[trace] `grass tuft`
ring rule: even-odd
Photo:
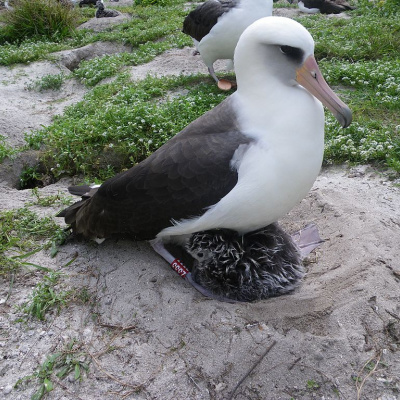
[[[59,311],[62,306],[65,305],[67,299],[71,293],[70,291],[56,291],[56,286],[60,277],[60,273],[52,271],[43,277],[43,280],[37,284],[33,291],[29,300],[20,307],[24,313],[37,319],[43,321],[45,320],[45,314],[50,310],[55,308]]]
[[[6,139],[8,139],[4,136],[0,134],[0,162],[1,162],[7,157],[11,157],[16,154],[17,151],[8,144],[7,145]]]
[[[6,275],[17,270],[22,266],[32,266],[38,269],[48,270],[45,268],[28,263],[25,259],[43,249],[52,249],[52,254],[55,254],[55,249],[66,239],[66,232],[50,217],[40,217],[35,213],[26,207],[14,210],[0,211],[0,275]]]
[[[50,74],[46,75],[27,85],[26,88],[28,90],[33,90],[41,92],[47,90],[51,90],[55,91],[60,90],[65,80],[65,75],[62,73],[58,74]]]
[[[19,42],[27,38],[38,37],[43,37],[51,39],[56,38],[62,38],[71,35],[77,24],[77,11],[73,8],[66,7],[60,2],[56,0],[18,0],[13,4],[14,10],[5,14],[4,18],[6,25],[0,36],[1,44],[8,42]]]
[[[315,55],[318,60],[325,58],[329,59],[333,58],[350,61],[375,60],[400,54],[400,4],[394,7],[394,11],[390,15],[384,16],[379,12],[372,2],[363,7],[362,5],[356,10],[349,12],[351,19],[335,18],[328,18],[321,15],[309,16],[301,16],[296,19],[307,28],[312,35],[316,43],[315,50]]]
[[[39,385],[39,387],[33,395],[32,394],[31,400],[40,400],[43,398],[54,389],[54,382],[58,382],[59,379],[63,379],[73,373],[74,380],[79,382],[82,378],[83,372],[88,372],[89,368],[89,358],[87,353],[81,349],[82,344],[73,338],[65,347],[65,348],[53,354],[48,355],[46,359],[32,375],[19,379],[15,385],[16,389],[24,383],[36,379]]]

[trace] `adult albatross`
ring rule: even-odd
[[[227,229],[243,235],[274,223],[304,198],[312,186],[320,170],[324,147],[324,113],[322,103],[334,114],[344,128],[351,123],[351,111],[334,93],[323,79],[313,55],[314,42],[307,30],[297,22],[283,17],[266,17],[255,22],[241,35],[235,54],[235,64],[238,90],[220,104],[193,122],[142,162],[106,181],[98,188],[70,188],[71,193],[83,195],[83,199],[60,213],[75,232],[89,238],[104,238],[119,234],[127,234],[138,240],[152,240],[153,247],[183,275],[185,271],[164,248],[164,244],[176,242],[185,245],[193,233],[218,229]]]
[[[352,10],[356,9],[356,7],[352,6],[345,0],[299,0],[298,3],[299,10],[305,13],[312,14],[318,13],[327,14],[337,14],[345,11]],[[290,4],[293,1],[289,0]]]
[[[273,0],[208,0],[189,13],[186,17],[183,23],[182,32],[192,37],[197,50],[200,54],[210,74],[217,83],[219,88],[223,90],[227,90],[231,89],[232,83],[224,79],[219,79],[216,75],[213,66],[214,62],[219,59],[233,60],[234,52],[240,36],[247,27],[255,21],[263,17],[272,15]]]

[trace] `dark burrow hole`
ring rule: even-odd
[[[16,157],[10,158],[6,158],[0,165],[0,181],[7,182],[8,186],[19,190],[30,189],[37,187],[41,188],[55,182],[56,180],[47,170],[40,160],[41,151],[30,150],[25,152],[19,153]]]

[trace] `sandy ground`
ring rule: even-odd
[[[344,166],[323,169],[311,192],[281,223],[291,232],[315,221],[325,242],[307,259],[307,274],[301,286],[292,294],[255,303],[229,304],[205,298],[178,276],[144,243],[109,240],[100,245],[85,242],[71,241],[64,245],[54,260],[44,251],[31,257],[28,261],[65,273],[61,289],[88,287],[91,297],[90,303],[71,302],[58,313],[51,313],[45,322],[20,322],[17,307],[27,300],[35,284],[41,280],[42,274],[25,271],[17,276],[11,290],[9,278],[0,281],[0,393],[7,399],[28,399],[38,387],[35,380],[13,388],[17,380],[33,373],[49,354],[53,354],[75,339],[81,353],[77,358],[90,360],[90,371],[77,381],[71,373],[65,380],[55,379],[55,389],[48,395],[49,399],[240,399],[342,399],[391,400],[400,399],[400,267],[399,262],[400,190],[382,174],[368,166],[350,169]],[[67,105],[80,100],[86,90],[72,79],[58,92],[31,92],[23,89],[29,79],[60,71],[60,65],[45,62],[11,68],[0,68],[0,131],[14,147],[23,143],[23,133],[51,123],[51,119]],[[205,71],[199,59],[190,55],[192,49],[169,51],[149,64],[132,69],[132,77],[139,79],[149,72],[163,74]],[[4,180],[0,185],[0,209],[20,208],[33,198],[30,190],[17,191]],[[64,191],[69,181],[64,180],[39,190],[44,196]],[[33,207],[40,215],[54,215],[59,209]]]

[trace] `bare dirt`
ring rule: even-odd
[[[0,281],[0,393],[7,399],[27,399],[39,388],[35,379],[14,389],[17,380],[32,374],[47,358],[75,339],[78,359],[90,361],[90,370],[77,381],[72,373],[65,379],[54,378],[55,388],[48,395],[48,399],[253,399],[337,399],[400,400],[400,189],[384,175],[369,166],[351,168],[342,166],[323,169],[311,192],[281,223],[290,233],[314,221],[325,241],[307,260],[307,274],[302,284],[293,294],[254,303],[228,304],[205,298],[177,275],[151,249],[147,243],[109,240],[100,245],[86,242],[71,241],[61,247],[55,259],[44,250],[30,257],[29,262],[65,273],[60,289],[87,287],[91,295],[90,302],[70,302],[58,312],[50,313],[45,322],[18,322],[21,315],[17,307],[27,301],[34,285],[42,279],[42,273],[23,271],[10,286],[10,279]],[[33,92],[23,89],[29,79],[60,71],[59,63],[42,62],[11,68],[0,67],[0,132],[14,146],[23,144],[23,133],[51,123],[53,115],[62,113],[65,106],[81,100],[87,90],[74,80],[68,80],[59,92]],[[198,57],[191,56],[192,48],[167,52],[148,65],[132,68],[132,76],[139,80],[149,72],[160,74],[205,71]],[[16,190],[4,176],[0,186],[0,210],[19,208],[32,199],[31,190]],[[70,180],[63,180],[39,190],[43,196],[65,190]],[[34,207],[42,215],[55,215],[59,209]]]

